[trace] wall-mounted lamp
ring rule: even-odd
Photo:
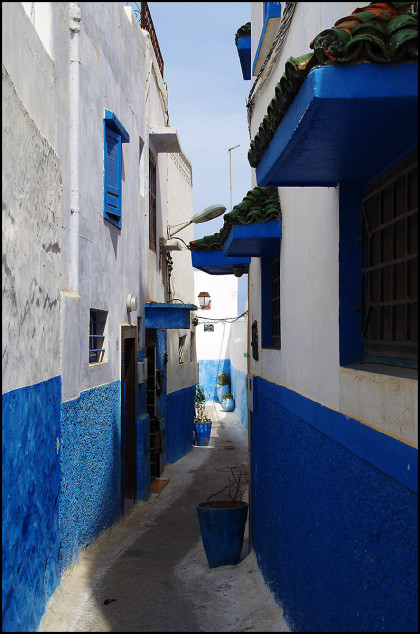
[[[244,274],[244,267],[242,266],[234,266],[233,269],[233,274],[237,277],[239,278],[240,277]]]
[[[209,221],[221,215],[226,211],[226,207],[218,204],[214,204],[206,208],[197,214],[194,215],[189,221],[175,225],[167,227],[167,236],[168,240],[177,233],[188,226],[192,223],[196,223],[195,224]],[[175,227],[180,227],[176,229]]]
[[[208,292],[200,292],[198,296],[199,300],[199,304],[201,309],[210,309],[211,307],[211,300],[210,296]]]
[[[138,297],[133,294],[128,294],[126,298],[126,303],[127,311],[130,312],[135,311],[137,308],[137,298]]]

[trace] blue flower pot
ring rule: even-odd
[[[244,533],[248,512],[248,502],[234,502],[229,501],[209,501],[197,504],[197,510],[203,544],[210,569],[225,565],[236,565],[239,561],[243,545]]]
[[[205,422],[207,423],[199,422],[194,422],[193,427],[196,443],[199,446],[207,446],[209,443],[211,431],[211,422]]]
[[[217,384],[216,386],[217,396],[220,404],[222,401],[223,395],[224,395],[230,392],[230,388],[228,384],[222,385]]]
[[[224,410],[225,411],[229,412],[234,410],[235,407],[234,400],[233,398],[223,398],[221,403]]]

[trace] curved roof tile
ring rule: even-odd
[[[228,236],[232,226],[265,222],[276,219],[281,218],[281,213],[279,197],[277,188],[267,188],[258,186],[248,192],[241,202],[233,207],[232,211],[224,215],[224,223],[222,229],[217,233],[190,242],[190,251],[202,251],[221,250]]]
[[[339,19],[332,28],[324,30],[316,36],[310,45],[314,52],[298,58],[291,57],[285,64],[285,71],[275,89],[275,94],[269,105],[257,133],[251,142],[248,157],[251,167],[256,167],[260,161],[285,114],[310,70],[318,66],[334,64],[338,65],[362,63],[379,63],[383,64],[418,60],[418,25],[417,14],[412,13],[412,2],[393,2],[391,3],[372,3],[364,7],[355,9],[351,15]]]

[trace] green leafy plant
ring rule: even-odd
[[[230,386],[230,376],[225,373],[221,373],[223,374],[218,375],[217,380],[218,378],[218,385],[226,385],[226,384]]]
[[[231,393],[227,393],[223,395],[222,399],[233,399],[233,395]]]
[[[243,497],[248,487],[248,470],[246,464],[235,464],[234,466],[220,467],[216,468],[216,470],[228,473],[228,484],[216,493],[210,495],[207,499],[207,501],[224,492],[234,505],[243,501]]]
[[[211,422],[209,418],[205,414],[205,406],[207,398],[206,397],[203,386],[197,384],[195,390],[195,422]]]

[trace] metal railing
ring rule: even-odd
[[[164,71],[164,64],[158,41],[153,22],[147,2],[141,2],[140,22],[141,28],[147,30],[149,33],[151,40],[158,64],[162,77],[163,79]]]
[[[150,37],[161,74],[163,80],[164,68],[164,64],[157,37],[153,22],[147,2],[133,3],[128,3],[127,1],[126,6],[134,4],[136,8],[132,7],[141,28],[148,31]]]

